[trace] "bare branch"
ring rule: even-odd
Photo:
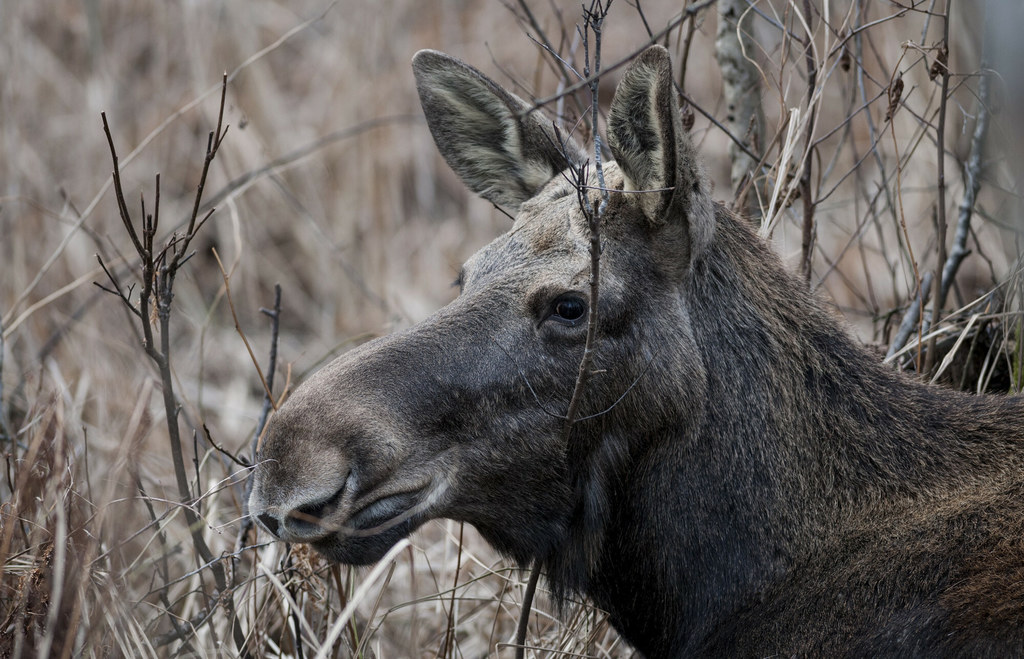
[[[936,259],[934,280],[940,283],[933,288],[932,323],[937,324],[941,318],[944,301],[941,297],[943,270],[946,259],[946,235],[947,231],[946,208],[945,153],[945,133],[950,73],[947,63],[949,47],[950,0],[946,0],[943,18],[943,35],[936,59],[929,73],[929,77],[941,76],[941,93],[939,107],[938,123],[936,131],[937,167],[936,177],[938,198],[936,204],[937,221],[936,238]],[[924,372],[930,372],[935,362],[936,339],[934,335],[928,346],[924,366]]]
[[[935,270],[941,277],[934,308],[942,309],[960,266],[969,253],[966,247],[971,228],[971,221],[981,183],[981,176],[984,163],[984,151],[990,116],[991,72],[988,67],[992,39],[984,38],[980,68],[982,72],[979,82],[976,119],[968,158],[964,168],[965,188],[959,206],[957,224],[952,246],[947,257],[939,263],[940,267]],[[905,346],[912,328],[920,323],[922,333],[927,333],[930,326],[935,324],[936,316],[921,315],[922,298],[927,301],[935,274],[927,273],[920,287],[920,291],[905,313],[900,326],[887,351],[887,359],[891,358]],[[987,12],[985,26],[986,35],[991,31],[991,18]],[[944,234],[939,232],[940,241]]]
[[[597,337],[601,246],[600,231],[600,221],[610,199],[604,180],[601,157],[601,138],[597,129],[599,116],[599,86],[601,70],[601,29],[612,0],[602,7],[600,0],[593,0],[589,9],[585,11],[584,37],[583,41],[586,64],[584,73],[591,81],[590,88],[592,103],[591,110],[594,139],[595,169],[601,191],[601,200],[596,210],[588,197],[586,166],[578,168],[576,186],[580,208],[587,219],[590,231],[590,294],[586,343],[580,363],[576,382],[563,427],[563,440],[567,447],[572,427],[577,417],[579,406],[590,375],[590,370]],[[588,27],[594,38],[594,52],[592,74],[589,57],[589,41],[586,36]]]
[[[562,441],[568,451],[572,427],[577,419],[584,391],[589,380],[597,338],[598,321],[601,242],[600,223],[609,201],[609,196],[603,175],[601,140],[599,130],[599,88],[601,72],[601,40],[603,23],[608,13],[612,0],[592,0],[589,8],[584,8],[584,26],[580,29],[584,51],[584,75],[589,82],[591,98],[591,125],[594,142],[595,170],[600,190],[600,201],[595,208],[589,197],[587,164],[576,167],[570,165],[570,169],[576,178],[575,185],[580,208],[587,220],[590,232],[590,289],[586,341],[578,369],[576,381],[563,424]],[[541,569],[541,558],[535,560],[522,607],[516,637],[516,659],[523,659],[527,630],[533,597]],[[591,34],[594,40],[593,61],[591,68],[590,39]]]
[[[801,270],[806,281],[810,281],[813,257],[814,225],[815,202],[813,196],[811,183],[813,162],[815,153],[814,136],[815,121],[817,113],[817,106],[814,102],[818,71],[812,49],[814,35],[811,27],[813,19],[809,0],[803,0],[803,14],[807,32],[804,48],[808,93],[808,118],[805,138],[804,159],[801,169],[801,176],[799,186],[803,210],[801,244]]]
[[[188,248],[189,243],[197,230],[196,223],[210,166],[216,156],[227,128],[222,131],[224,106],[226,101],[227,73],[225,72],[222,79],[221,95],[216,130],[209,133],[206,154],[196,193],[192,211],[187,228],[184,235],[184,239],[177,249],[171,263],[172,276],[180,260]]]
[[[916,296],[905,313],[896,334],[891,342],[887,352],[886,359],[890,359],[905,346],[912,332],[922,323],[921,310],[923,303],[929,297],[934,273],[928,272],[924,276]]]
[[[606,73],[616,70],[627,64],[648,47],[657,43],[663,37],[680,25],[686,20],[713,4],[717,0],[701,0],[701,1],[688,6],[678,15],[674,18],[660,31],[651,35],[648,40],[640,47],[636,49],[627,56],[615,62],[603,70]],[[593,76],[589,75],[582,80],[571,86],[560,91],[554,95],[535,100],[533,104],[521,114],[528,114],[548,104],[582,89],[590,87],[595,81],[595,77],[600,78],[600,72],[596,72]]]
[[[133,314],[142,319],[141,311],[134,306],[130,300],[129,295],[124,293],[116,277],[108,268],[100,255],[96,254],[97,261],[113,286],[113,290],[97,282],[93,282],[97,287],[120,298],[125,305]]]
[[[126,205],[121,180],[117,154],[107,120],[105,112],[101,112],[101,116],[104,132],[106,136],[113,163],[113,178],[117,203],[120,217],[131,240],[137,252],[144,253],[144,248],[140,242]]]
[[[981,183],[981,176],[984,162],[986,138],[990,120],[990,82],[991,74],[988,70],[988,50],[983,48],[981,64],[982,74],[979,85],[976,120],[968,158],[964,171],[965,181],[965,189],[959,205],[957,223],[952,247],[943,267],[941,285],[939,289],[938,308],[943,306],[961,263],[968,254],[966,244],[971,228],[971,220]],[[983,38],[983,44],[990,45],[990,40]]]
[[[187,232],[179,238],[173,235],[165,248],[158,253],[154,253],[152,242],[159,219],[159,176],[157,180],[156,204],[152,216],[147,216],[143,205],[143,228],[141,241],[128,212],[122,186],[117,156],[105,114],[103,123],[114,167],[113,174],[116,201],[122,221],[142,265],[142,282],[137,315],[143,331],[143,346],[146,353],[156,364],[161,380],[165,414],[175,476],[183,512],[196,554],[210,567],[219,595],[230,591],[226,571],[220,561],[215,560],[202,532],[202,522],[196,510],[192,508],[193,496],[186,471],[178,417],[179,409],[176,398],[171,363],[170,326],[174,279],[178,269],[188,260],[188,243],[209,216],[209,213],[197,224],[202,192],[210,165],[217,152],[224,134],[221,123],[225,106],[227,77],[223,78],[217,130],[208,139],[206,156]],[[233,608],[232,600],[228,597],[216,600],[223,606],[231,628],[238,653],[247,658],[246,639]],[[155,341],[150,304],[159,324],[159,347]],[[167,260],[168,250],[172,250],[171,259]],[[121,287],[112,279],[118,292]],[[128,299],[120,292],[122,300]]]

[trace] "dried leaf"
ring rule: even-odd
[[[948,46],[943,44],[938,53],[935,60],[929,70],[929,79],[934,81],[939,76],[948,70]]]
[[[690,132],[694,126],[695,116],[692,108],[688,103],[683,105],[680,111],[683,130],[686,132]]]
[[[886,113],[885,120],[890,121],[898,108],[902,96],[904,85],[902,78],[902,74],[898,73],[895,79],[891,85],[888,91],[889,104]]]

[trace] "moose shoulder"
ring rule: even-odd
[[[713,202],[690,141],[680,127],[668,52],[652,46],[626,69],[608,115],[608,140],[616,161],[603,166],[610,199],[603,218],[598,340],[592,375],[567,445],[561,434],[588,328],[589,231],[569,169],[587,157],[519,99],[470,67],[435,51],[417,53],[412,66],[429,127],[444,158],[474,192],[517,213],[512,229],[472,257],[463,267],[461,296],[420,324],[354,349],[309,378],[272,418],[263,443],[249,509],[271,533],[288,542],[308,542],[333,561],[368,564],[429,518],[450,518],[474,524],[494,546],[523,565],[539,560],[556,594],[582,593],[609,612],[617,629],[646,656],[1021,655],[1024,651],[1024,411],[1020,397],[971,396],[916,383],[884,367],[850,339],[835,318],[744,224]]]

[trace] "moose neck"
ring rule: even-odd
[[[611,517],[600,567],[587,589],[626,636],[654,644],[640,650],[655,657],[678,652],[732,612],[752,603],[757,595],[841,531],[842,525],[880,506],[903,505],[917,498],[944,496],[983,481],[996,465],[1022,469],[1020,416],[1006,408],[1022,409],[1019,399],[976,397],[922,385],[892,372],[852,341],[837,321],[740,221],[720,208],[714,240],[705,253],[695,257],[684,291],[698,349],[705,362],[707,393],[704,414],[697,426],[680,421],[681,432],[639,439],[637,454]],[[687,620],[684,629],[672,628],[671,621]]]
[[[688,300],[696,339],[706,360],[709,408],[699,433],[705,442],[724,452],[715,461],[775,475],[774,487],[784,487],[785,507],[796,507],[810,495],[822,506],[827,503],[846,510],[859,503],[952,492],[992,474],[992,458],[1021,463],[1020,447],[1024,432],[1017,416],[1005,412],[1021,408],[1019,398],[979,397],[925,385],[894,372],[853,341],[831,312],[795,277],[789,274],[765,245],[732,215],[721,209],[717,219],[717,234],[711,254],[695,263]]]

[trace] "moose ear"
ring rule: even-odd
[[[608,125],[609,146],[625,178],[624,190],[645,191],[629,196],[635,197],[648,220],[658,225],[673,217],[688,218],[694,201],[703,201],[704,183],[694,151],[688,137],[682,129],[672,76],[670,55],[665,48],[655,45],[641,53],[626,70],[618,86],[609,112]]]
[[[430,50],[421,50],[414,57],[412,63],[421,104],[430,130],[439,150],[447,162],[469,188],[491,202],[514,210],[533,196],[556,175],[571,164],[578,165],[584,157],[580,148],[570,139],[561,144],[549,122],[538,112],[525,113],[531,106],[473,68],[445,54]]]

